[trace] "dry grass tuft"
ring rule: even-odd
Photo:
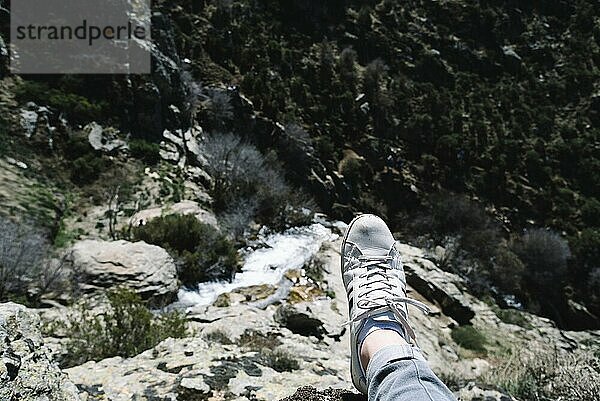
[[[513,396],[523,400],[540,401],[551,400],[572,401],[596,401],[600,399],[600,359],[597,354],[589,350],[579,350],[568,353],[562,350],[530,352],[524,351],[517,353],[503,365],[496,368],[484,378],[487,383],[501,388]]]

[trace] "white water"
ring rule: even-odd
[[[332,240],[337,237],[330,230],[321,224],[316,223],[309,226],[289,229],[282,233],[259,236],[259,243],[263,243],[268,246],[245,252],[244,263],[241,272],[236,274],[233,282],[219,282],[201,283],[196,290],[180,289],[178,294],[179,302],[187,306],[211,304],[220,294],[230,292],[235,289],[254,285],[267,284],[275,285],[279,283],[286,271],[292,269],[299,269],[312,259],[325,241]]]

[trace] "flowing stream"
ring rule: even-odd
[[[325,241],[333,240],[337,237],[330,229],[319,223],[315,223],[309,226],[292,228],[282,233],[270,234],[259,233],[259,237],[255,242],[264,245],[256,249],[248,248],[241,253],[244,259],[243,267],[232,282],[217,282],[201,283],[195,290],[180,289],[178,295],[180,304],[188,306],[206,305],[210,304],[221,294],[229,292],[237,288],[263,284],[277,285],[281,280],[285,272],[291,269],[297,269],[301,268],[314,257]]]

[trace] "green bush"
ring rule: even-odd
[[[100,119],[107,108],[107,104],[105,101],[95,102],[83,96],[58,89],[50,88],[47,84],[40,82],[24,80],[15,90],[16,97],[19,101],[24,102],[32,101],[40,105],[47,105],[63,113],[67,113],[70,120],[75,123],[83,124],[91,121]]]
[[[505,246],[499,246],[496,251],[492,265],[492,281],[503,291],[517,295],[520,295],[522,291],[522,282],[525,269],[525,266],[518,256],[507,247]]]
[[[158,144],[139,139],[135,139],[129,142],[129,147],[131,155],[136,158],[141,160],[150,165],[156,165],[160,160],[160,147]]]
[[[193,287],[200,282],[221,279],[231,280],[239,267],[239,260],[236,249],[232,243],[216,229],[210,225],[199,222],[196,217],[189,215],[168,215],[151,220],[147,224],[134,228],[133,233],[134,239],[160,246],[170,251],[179,261],[179,278],[185,286]]]
[[[466,326],[460,326],[452,329],[451,334],[452,339],[459,345],[464,348],[475,351],[481,353],[486,353],[486,345],[487,341],[484,335],[472,326],[468,325]]]
[[[107,162],[103,158],[92,153],[90,153],[78,158],[73,161],[71,172],[71,180],[76,184],[81,186],[90,184],[97,180],[102,172],[106,170],[107,166]]]
[[[67,139],[64,145],[64,154],[67,159],[72,161],[90,155],[95,154],[95,150],[91,146],[86,136],[82,134],[78,135],[73,135]]]
[[[35,225],[24,221],[14,221],[0,215],[0,302],[11,301],[23,304],[29,307],[40,307],[42,298],[51,293],[56,296],[67,292],[69,275],[65,256],[59,257],[53,250],[48,231],[39,222]]]
[[[177,312],[173,312],[154,315],[137,294],[125,289],[118,289],[107,294],[109,303],[108,311],[101,315],[95,315],[87,305],[81,305],[78,312],[70,317],[64,326],[68,335],[68,340],[66,344],[66,356],[60,363],[66,367],[75,366],[90,360],[99,360],[114,356],[131,357],[155,346],[163,340],[170,337],[177,338],[185,337],[187,330],[185,317]]]

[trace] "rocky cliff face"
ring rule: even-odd
[[[299,298],[297,294],[311,294],[306,288],[309,283],[301,270],[285,272],[278,287],[288,287],[286,294],[273,298],[277,291],[268,285],[243,287],[221,294],[212,304],[183,307],[191,332],[186,338],[170,338],[132,358],[115,357],[87,363],[60,371],[51,361],[36,326],[39,319],[35,312],[13,304],[3,304],[0,313],[6,338],[3,353],[3,391],[7,394],[22,394],[22,400],[34,400],[39,392],[50,394],[50,399],[123,401],[128,400],[273,400],[290,396],[286,400],[306,400],[345,399],[353,392],[349,374],[349,336],[343,325],[346,319],[347,305],[339,269],[339,237],[334,236],[325,241],[314,257],[320,261],[322,272],[321,282],[329,287],[329,296],[315,295]],[[417,248],[402,244],[410,296],[427,303],[434,311],[429,317],[412,310],[411,319],[418,334],[418,340],[433,369],[456,390],[461,400],[491,399],[508,400],[509,396],[490,387],[490,378],[508,365],[511,358],[529,353],[538,357],[550,352],[560,358],[569,354],[592,353],[600,340],[599,332],[568,332],[559,330],[548,320],[524,313],[520,325],[504,323],[491,307],[464,291],[464,282],[457,276],[443,271],[436,266],[434,257]],[[455,334],[462,327],[472,327],[484,337],[483,348],[475,349]],[[68,309],[41,310],[45,321],[54,321],[68,315]],[[48,342],[60,350],[61,339],[47,338]],[[33,380],[43,380],[44,386],[38,387],[29,383]],[[591,391],[598,390],[596,381]]]

